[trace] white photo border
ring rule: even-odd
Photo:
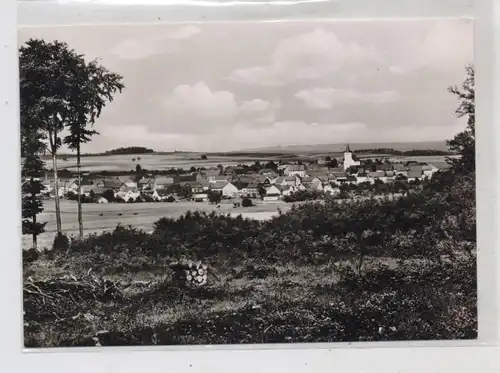
[[[3,246],[0,250],[0,281],[2,305],[0,309],[1,330],[0,345],[4,365],[18,371],[64,372],[70,369],[75,372],[102,371],[159,371],[184,369],[188,371],[261,371],[329,371],[333,368],[341,371],[422,372],[436,371],[441,372],[500,371],[495,352],[499,352],[500,312],[498,279],[499,259],[498,255],[500,219],[500,199],[496,198],[496,191],[500,189],[500,129],[500,109],[494,103],[499,102],[500,68],[497,64],[497,54],[500,49],[500,28],[500,0],[476,0],[473,14],[475,26],[475,47],[477,118],[481,125],[476,128],[478,241],[478,289],[479,339],[474,341],[462,341],[343,343],[226,346],[124,347],[50,349],[23,350],[22,305],[21,241],[19,129],[19,100],[17,48],[18,13],[16,0],[0,0],[0,107],[0,119],[4,132],[0,140],[0,153],[4,162],[4,182],[0,184],[2,200],[1,225]],[[328,14],[300,13],[288,10],[282,5],[261,10],[256,7],[234,5],[234,7],[196,7],[174,6],[161,8],[169,21],[185,22],[307,20],[343,17],[333,12]],[[98,5],[77,3],[74,23],[88,23],[99,14],[100,23],[134,23],[126,13],[128,6],[101,8],[100,12],[94,12]],[[73,5],[47,1],[36,2],[26,1],[20,4],[21,13],[19,19],[22,24],[30,3],[47,11],[57,9],[55,25],[69,22],[60,11],[61,7]],[[427,9],[413,9],[413,18],[420,16],[459,17],[456,13],[443,11],[445,2],[436,2],[437,12]],[[407,11],[393,11],[377,14],[362,14],[361,17],[410,17]],[[148,7],[152,15],[138,22],[165,22],[156,16],[159,8]],[[394,5],[410,2],[393,0]],[[179,10],[177,19],[175,9]]]

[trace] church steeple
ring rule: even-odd
[[[347,153],[351,153],[351,151],[348,143],[346,146],[346,148],[344,152]]]

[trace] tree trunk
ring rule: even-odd
[[[62,234],[61,221],[60,203],[59,196],[58,191],[59,193],[59,186],[57,170],[57,155],[55,149],[52,149],[53,169],[54,175],[55,197],[56,222],[57,233],[58,235]]]
[[[78,142],[77,149],[77,175],[78,191],[77,195],[78,213],[79,235],[80,240],[84,239],[83,238],[83,224],[82,213],[81,192],[81,166],[80,145]]]
[[[33,249],[37,250],[37,232],[34,227],[36,226],[36,222],[37,222],[36,218],[36,214],[35,213],[32,217],[33,225],[33,235],[32,233],[33,241]],[[34,201],[35,199],[35,195],[33,193],[32,197]]]

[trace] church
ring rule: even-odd
[[[349,145],[347,145],[344,154],[343,166],[344,170],[346,170],[351,167],[356,166],[360,166],[360,161],[356,159],[352,152],[351,151]]]

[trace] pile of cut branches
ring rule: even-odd
[[[88,306],[90,308],[96,301],[105,302],[114,299],[121,298],[121,291],[117,286],[117,284],[109,280],[104,280],[90,274],[81,278],[77,278],[71,275],[47,280],[41,280],[35,281],[30,277],[25,281],[23,286],[24,316],[26,321],[59,320],[63,320],[80,312]]]

